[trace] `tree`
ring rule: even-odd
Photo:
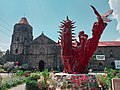
[[[5,53],[5,52],[0,50],[0,64],[3,64],[5,60],[3,57]]]
[[[5,53],[5,52],[0,50],[0,57],[2,57]]]

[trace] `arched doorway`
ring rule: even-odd
[[[114,69],[115,69],[115,62],[111,62],[111,68]]]
[[[98,66],[99,66],[98,70],[100,71],[104,71],[104,67],[103,62],[99,62]]]
[[[39,69],[41,73],[44,69],[44,62],[45,61],[41,60],[39,62]]]

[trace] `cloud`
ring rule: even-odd
[[[5,51],[10,48],[8,48],[9,46],[9,44],[7,43],[2,43],[1,41],[0,46],[0,50]]]
[[[118,38],[114,41],[120,41],[120,38]]]
[[[2,47],[0,47],[0,50],[2,50]]]
[[[110,8],[114,10],[113,14],[113,18],[117,20],[118,24],[117,22],[117,28],[116,28],[120,33],[120,0],[109,0],[109,2],[108,2],[110,6]]]

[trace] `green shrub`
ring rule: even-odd
[[[46,70],[42,72],[42,76],[44,77],[45,81],[50,78],[50,74],[47,68]]]
[[[47,79],[48,81],[51,77],[50,78],[50,74],[48,70],[48,69],[47,69],[43,71],[42,74],[43,79],[42,84],[42,88],[45,88],[47,87]],[[43,90],[44,90],[45,89],[43,89]]]
[[[40,77],[40,73],[31,73],[29,77],[26,78],[26,89],[29,90],[38,90],[38,82],[37,81]]]
[[[0,90],[7,90],[6,86],[4,84],[0,84]]]
[[[31,72],[32,71],[27,71],[29,70],[25,71],[24,72],[24,76],[26,77],[30,76]]]
[[[26,82],[30,80],[36,80],[37,81],[40,77],[41,76],[40,73],[31,73],[29,77],[26,78]]]
[[[17,76],[23,76],[24,73],[23,70],[18,70],[16,73]]]
[[[28,81],[26,84],[26,89],[29,90],[38,90],[38,82],[35,80],[30,80],[32,81]]]
[[[30,77],[34,80],[36,80],[40,79],[40,75],[41,77],[40,73],[31,73]]]
[[[111,88],[112,85],[112,81],[110,81],[114,78],[120,78],[120,70],[116,70],[110,69],[107,68],[105,72],[106,72],[106,75],[99,75],[97,76],[98,80],[101,85],[102,86],[108,89]]]

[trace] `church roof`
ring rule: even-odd
[[[29,25],[28,21],[27,21],[26,17],[22,17],[22,18],[19,22],[18,24],[24,24]]]
[[[44,44],[52,44],[57,43],[45,35],[44,35],[43,31],[42,34],[33,40],[31,43],[35,43]]]
[[[98,44],[99,47],[105,47],[114,46],[112,47],[119,46],[120,48],[120,41],[100,41]],[[73,44],[76,48],[77,44],[76,41],[75,43],[74,41]],[[60,45],[60,44],[61,43],[57,44]]]
[[[98,46],[120,46],[120,41],[100,41],[98,44]]]

